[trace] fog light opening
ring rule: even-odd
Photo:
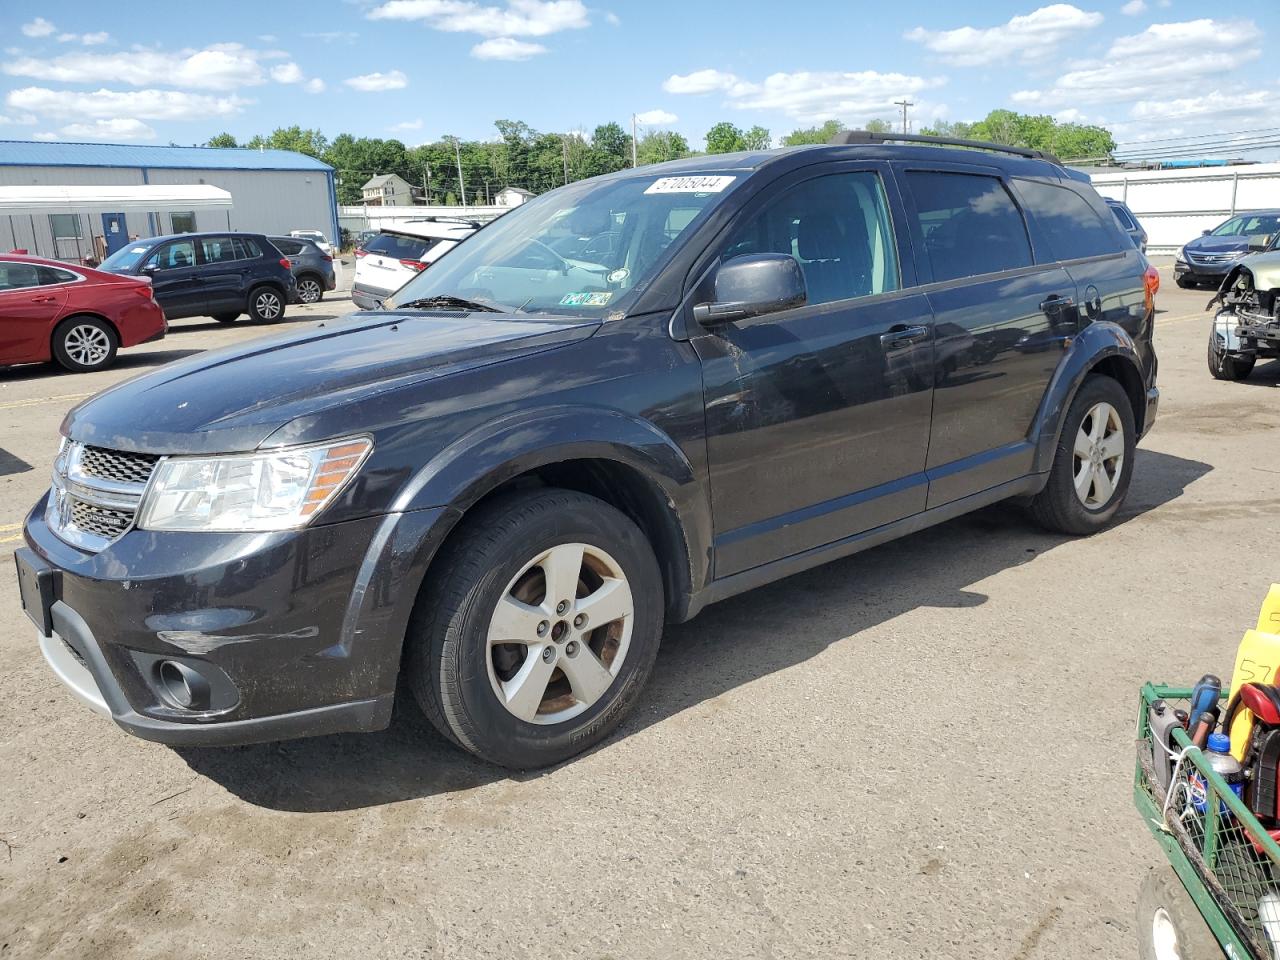
[[[188,666],[177,661],[165,660],[159,662],[157,672],[159,690],[164,698],[173,706],[188,710],[198,710],[207,709],[210,698],[209,685],[200,674]]]

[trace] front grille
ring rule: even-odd
[[[146,484],[160,456],[156,455],[116,451],[92,446],[84,446],[80,456],[80,467],[85,475],[125,483]]]
[[[1192,263],[1202,265],[1220,265],[1232,262],[1239,258],[1242,254],[1233,252],[1223,253],[1214,253],[1204,254],[1187,252],[1188,258]]]
[[[71,521],[78,530],[106,540],[113,540],[127,530],[133,520],[134,512],[107,508],[77,499],[71,498]]]

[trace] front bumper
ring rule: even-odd
[[[1200,264],[1177,258],[1174,264],[1174,272],[1175,278],[1189,277],[1196,281],[1208,282],[1212,281],[1220,283],[1236,264],[1235,260],[1214,264]]]
[[[444,510],[430,509],[269,534],[165,534],[131,530],[98,554],[86,554],[60,541],[45,524],[43,500],[26,520],[26,547],[16,559],[46,583],[42,600],[24,589],[24,602],[32,608],[45,661],[76,698],[139,738],[177,745],[229,745],[385,727],[390,720],[405,629],[423,573],[440,535]],[[189,671],[205,693],[188,706],[176,701],[164,680],[165,670]]]

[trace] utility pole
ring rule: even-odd
[[[632,113],[632,165],[633,169],[637,167],[637,123],[636,114]]]
[[[562,135],[562,147],[564,174],[564,183],[566,186],[569,182],[567,140],[567,135]]]
[[[455,148],[455,155],[459,180],[462,207],[467,207],[465,182],[463,176],[461,163],[459,141],[455,136],[453,140]]]
[[[914,106],[914,102],[905,99],[901,101],[894,101],[894,105],[902,107],[902,132],[904,135],[909,132],[907,114],[908,108]]]
[[[429,180],[430,182],[430,174],[429,167],[425,162],[423,165],[423,185],[425,202],[428,206],[431,202]]]

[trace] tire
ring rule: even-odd
[[[624,513],[593,497],[565,490],[542,490],[501,496],[464,519],[434,563],[417,604],[407,637],[406,675],[417,702],[433,725],[454,742],[490,763],[521,770],[556,764],[603,741],[629,712],[652,670],[663,626],[664,594],[657,561],[642,531]],[[572,584],[573,596],[546,596],[547,570],[563,584]],[[599,617],[626,610],[618,618],[593,622],[590,611],[604,611]],[[588,614],[585,624],[574,614]]]
[[[250,317],[255,323],[268,324],[279,322],[285,316],[285,297],[276,287],[268,285],[262,285],[252,289],[249,294],[247,302],[247,311]]]
[[[52,353],[58,364],[70,371],[79,373],[104,369],[113,363],[117,355],[119,340],[114,328],[104,320],[88,316],[68,317],[55,330],[51,341]]]
[[[1108,526],[1126,497],[1131,478],[1136,446],[1136,429],[1133,411],[1127,393],[1115,379],[1101,375],[1091,375],[1085,379],[1071,405],[1064,421],[1047,485],[1031,502],[1032,515],[1044,527],[1057,532],[1076,535],[1091,534]]]
[[[299,303],[308,304],[321,302],[324,294],[324,286],[322,281],[314,275],[304,275],[297,280],[297,294]]]
[[[1175,276],[1175,283],[1179,288],[1186,289],[1194,289],[1199,285],[1187,275],[1182,275],[1180,276]]]
[[[1174,957],[1184,960],[1222,960],[1223,951],[1175,872],[1169,866],[1150,871],[1142,884],[1137,901],[1136,915],[1140,960],[1169,960]]]
[[[214,319],[219,323],[224,324],[234,324],[238,319],[241,314],[235,313],[225,313],[223,314],[214,315]]]
[[[1240,381],[1246,379],[1252,371],[1256,362],[1256,356],[1243,357],[1230,355],[1224,350],[1217,349],[1214,330],[1210,330],[1207,352],[1207,364],[1213,378],[1224,381]]]

